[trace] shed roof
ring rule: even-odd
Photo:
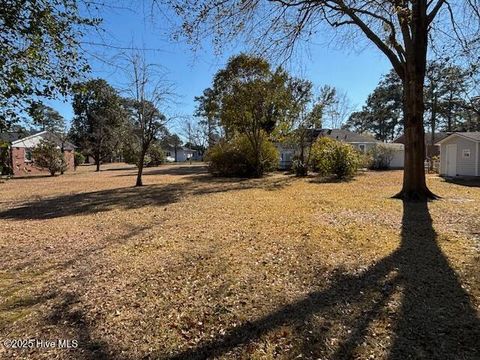
[[[480,142],[480,132],[454,132],[456,133],[451,133],[450,135],[439,141],[435,144],[440,144],[449,139],[453,137],[460,137],[465,138],[472,141],[476,142]]]
[[[447,137],[452,133],[446,132],[436,132],[434,135],[434,140],[433,144],[435,144]],[[405,136],[406,135],[402,134],[393,141],[394,143],[398,143],[405,144]],[[428,145],[432,145],[431,137],[431,133],[425,133],[425,143]]]

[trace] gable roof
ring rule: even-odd
[[[382,142],[369,135],[356,133],[348,130],[340,129],[321,129],[318,136],[323,136],[331,138],[336,140],[343,141],[349,143],[378,143]]]
[[[472,141],[476,142],[480,142],[480,132],[454,132],[456,133],[452,133],[448,136],[441,140],[436,143],[436,144],[440,144],[453,137],[460,137],[465,138]]]
[[[22,138],[12,142],[12,147],[27,148],[33,148],[39,144],[41,140],[47,140],[51,141],[55,143],[59,146],[61,146],[62,142],[60,138],[55,134],[48,131],[43,131],[38,133]],[[76,147],[71,143],[65,140],[64,145],[64,150],[72,150]]]
[[[176,147],[177,151],[179,151],[194,152],[198,150],[194,149],[191,149],[185,146],[178,146]],[[175,151],[175,147],[171,145],[168,145],[165,150],[171,151]]]
[[[433,144],[435,144],[447,137],[452,133],[446,132],[438,132],[434,134],[434,140]],[[406,135],[402,134],[393,141],[395,143],[405,144],[405,136]],[[427,145],[432,145],[431,137],[431,133],[425,133],[425,141]]]
[[[22,135],[22,133],[18,132],[3,132],[5,133],[0,133],[0,141],[4,141],[8,143],[10,143],[19,139]]]

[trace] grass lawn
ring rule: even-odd
[[[0,185],[0,339],[77,339],[78,349],[43,349],[9,350],[0,344],[0,358],[137,359],[153,358],[170,359],[234,358],[252,359],[480,359],[480,187],[448,183],[436,176],[428,176],[429,187],[444,199],[429,204],[405,205],[388,197],[400,190],[402,172],[369,172],[348,183],[323,183],[314,178],[299,179],[279,173],[255,180],[212,179],[201,165],[169,165],[145,170],[144,187],[134,189],[135,169],[116,163],[95,174],[92,167],[82,167],[73,175],[10,180]]]

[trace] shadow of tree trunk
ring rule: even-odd
[[[389,313],[384,311],[390,297],[395,293],[401,298],[401,304],[394,314],[388,315],[393,326],[390,330],[391,344],[381,357],[389,359],[480,359],[480,322],[467,294],[439,246],[426,203],[404,203],[401,238],[401,243],[398,249],[359,275],[340,275],[335,277],[331,285],[324,290],[311,293],[308,297],[292,304],[287,305],[261,318],[247,322],[212,340],[205,341],[194,348],[185,349],[169,359],[204,359],[224,355],[261,337],[280,326],[293,325],[304,342],[302,351],[308,353],[304,358],[350,359],[358,357],[357,349],[367,338],[373,346],[382,339],[375,339],[367,330],[381,314]],[[319,329],[306,329],[306,325],[316,315],[333,322],[344,324],[349,328],[348,334],[334,348],[326,346],[330,326],[323,326]],[[355,315],[350,316],[341,308],[344,303],[356,308]],[[307,334],[318,333],[317,337],[309,335],[307,340]]]
[[[390,352],[390,359],[450,359],[480,359],[480,322],[475,311],[472,307],[468,293],[463,289],[457,276],[437,243],[437,235],[433,229],[432,220],[426,203],[404,203],[404,210],[402,224],[401,245],[396,262],[399,269],[400,279],[404,287],[403,300],[394,332],[395,339]]]

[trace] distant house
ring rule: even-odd
[[[11,143],[11,159],[13,174],[15,176],[23,176],[27,175],[49,173],[44,169],[38,168],[35,164],[32,154],[32,150],[39,144],[41,140],[48,140],[56,143],[59,149],[62,147],[62,140],[54,134],[48,131],[43,131],[33,135],[18,139],[12,142]],[[68,142],[63,142],[64,155],[67,165],[67,171],[74,169],[74,152],[75,146]]]
[[[197,150],[195,150],[182,146],[172,147],[174,146],[170,146],[165,149],[165,155],[168,161],[169,158],[176,162],[183,162],[191,160],[201,160],[201,156]]]
[[[342,129],[312,129],[307,137],[309,142],[313,142],[320,137],[326,137],[347,143],[351,145],[359,151],[365,154],[375,146],[381,144],[390,147],[394,150],[394,157],[391,164],[391,168],[403,168],[404,150],[403,145],[399,144],[386,144],[376,139],[372,136],[365,134],[360,134],[350,131]],[[280,154],[280,169],[290,169],[292,161],[297,152],[294,146],[288,146],[281,144],[276,144]]]
[[[351,145],[358,150],[363,153],[368,152],[372,147],[383,142],[376,140],[372,135],[362,134],[356,133],[348,130],[340,129],[321,129],[317,137],[326,137],[347,143]]]
[[[449,177],[466,176],[480,176],[480,132],[457,132],[451,134],[436,143],[440,149],[440,175]]]
[[[438,144],[438,142],[444,139],[448,136],[450,135],[450,133],[444,132],[438,132],[434,134],[434,139],[432,143],[432,137],[431,133],[426,133],[425,136],[425,141],[426,157],[435,156],[439,156],[440,154],[440,148]],[[397,143],[405,145],[405,136],[403,133],[392,142]]]

